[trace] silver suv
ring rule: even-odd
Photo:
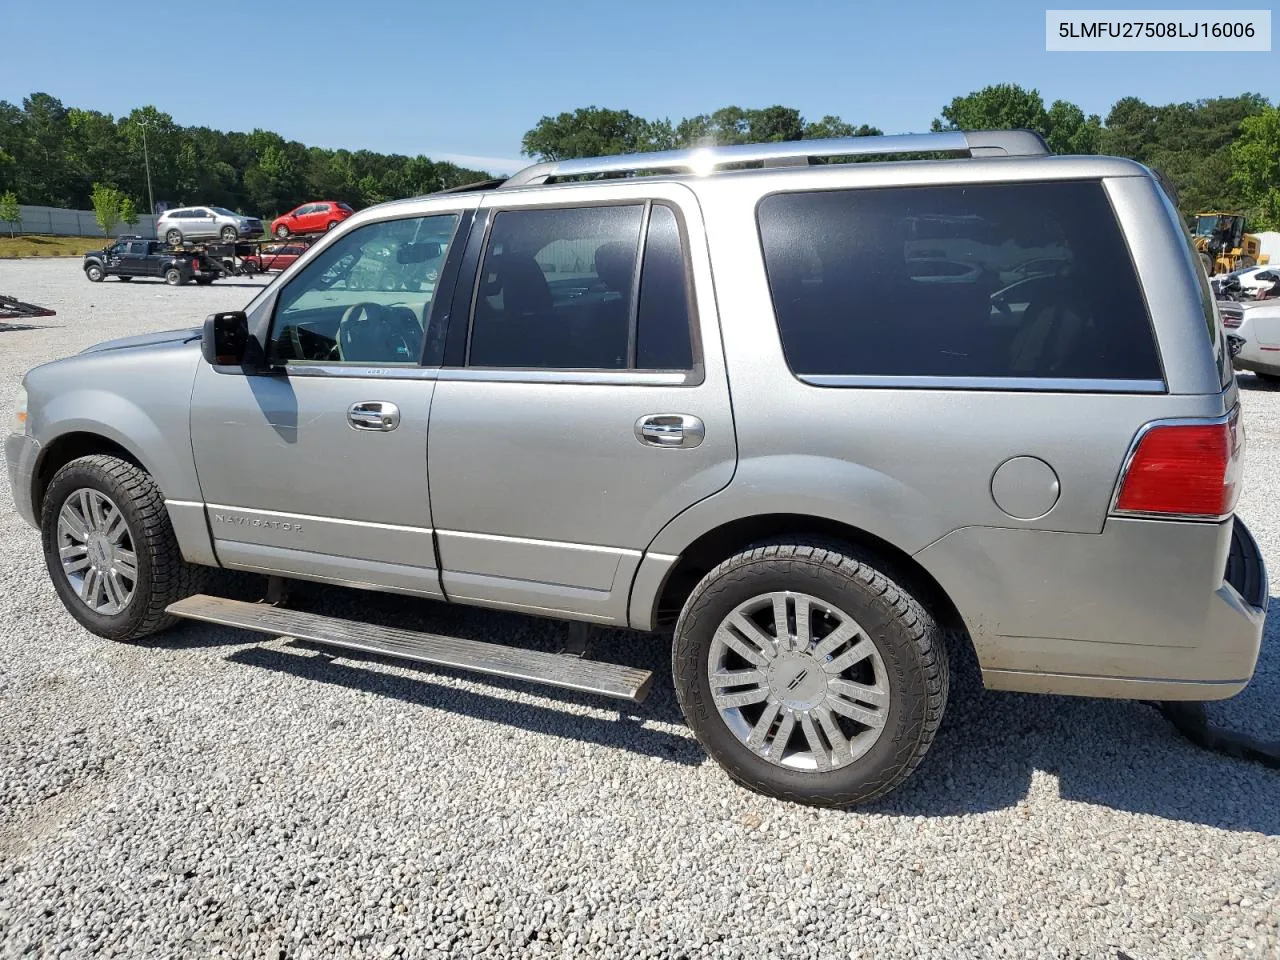
[[[259,218],[245,216],[223,208],[214,206],[177,208],[165,211],[156,221],[156,237],[172,245],[194,240],[219,239],[225,242],[233,242],[238,239],[255,237],[263,234],[263,224]]]
[[[813,804],[849,804],[885,795],[919,764],[944,717],[950,644],[970,646],[991,689],[1196,702],[1233,696],[1249,682],[1259,650],[1268,585],[1259,551],[1235,509],[1244,435],[1222,326],[1177,212],[1149,169],[1120,158],[1050,156],[1036,135],[1005,131],[786,143],[538,164],[501,183],[382,205],[359,213],[314,246],[242,311],[210,316],[202,328],[108,343],[29,372],[7,458],[19,511],[41,529],[49,573],[70,614],[100,636],[131,641],[187,617],[638,700],[649,690],[650,673],[582,658],[382,627],[212,595],[213,567],[271,575],[273,600],[290,577],[670,634],[675,690],[692,731],[733,778],[758,791]],[[813,160],[904,153],[954,156],[918,162],[817,163]]]

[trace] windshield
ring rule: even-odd
[[[1197,217],[1196,223],[1195,236],[1211,237],[1218,225],[1220,218],[1215,215],[1204,215]]]

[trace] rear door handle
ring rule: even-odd
[[[655,414],[642,417],[635,424],[635,435],[642,444],[659,447],[674,448],[692,448],[700,445],[705,437],[705,427],[702,421],[694,416],[682,414]]]
[[[360,430],[387,432],[396,429],[400,422],[400,411],[395,403],[381,401],[354,402],[349,408],[347,416],[350,427]]]

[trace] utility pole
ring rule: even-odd
[[[142,129],[144,152],[144,164],[145,166],[150,212],[154,217],[154,202],[149,165],[149,156],[147,148],[146,135],[146,131],[150,121],[144,121],[139,119],[135,121]]]

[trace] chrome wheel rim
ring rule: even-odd
[[[875,643],[853,618],[832,604],[806,594],[787,591],[759,595],[738,606],[721,623],[713,637],[707,663],[710,690],[721,719],[738,740],[759,757],[779,767],[823,773],[844,767],[861,758],[879,739],[887,722],[890,700],[887,671]]]
[[[58,515],[57,542],[62,569],[68,583],[79,598],[90,610],[103,615],[117,615],[128,606],[137,588],[137,558],[131,533],[123,514],[111,498],[96,489],[80,488],[67,497]]]

